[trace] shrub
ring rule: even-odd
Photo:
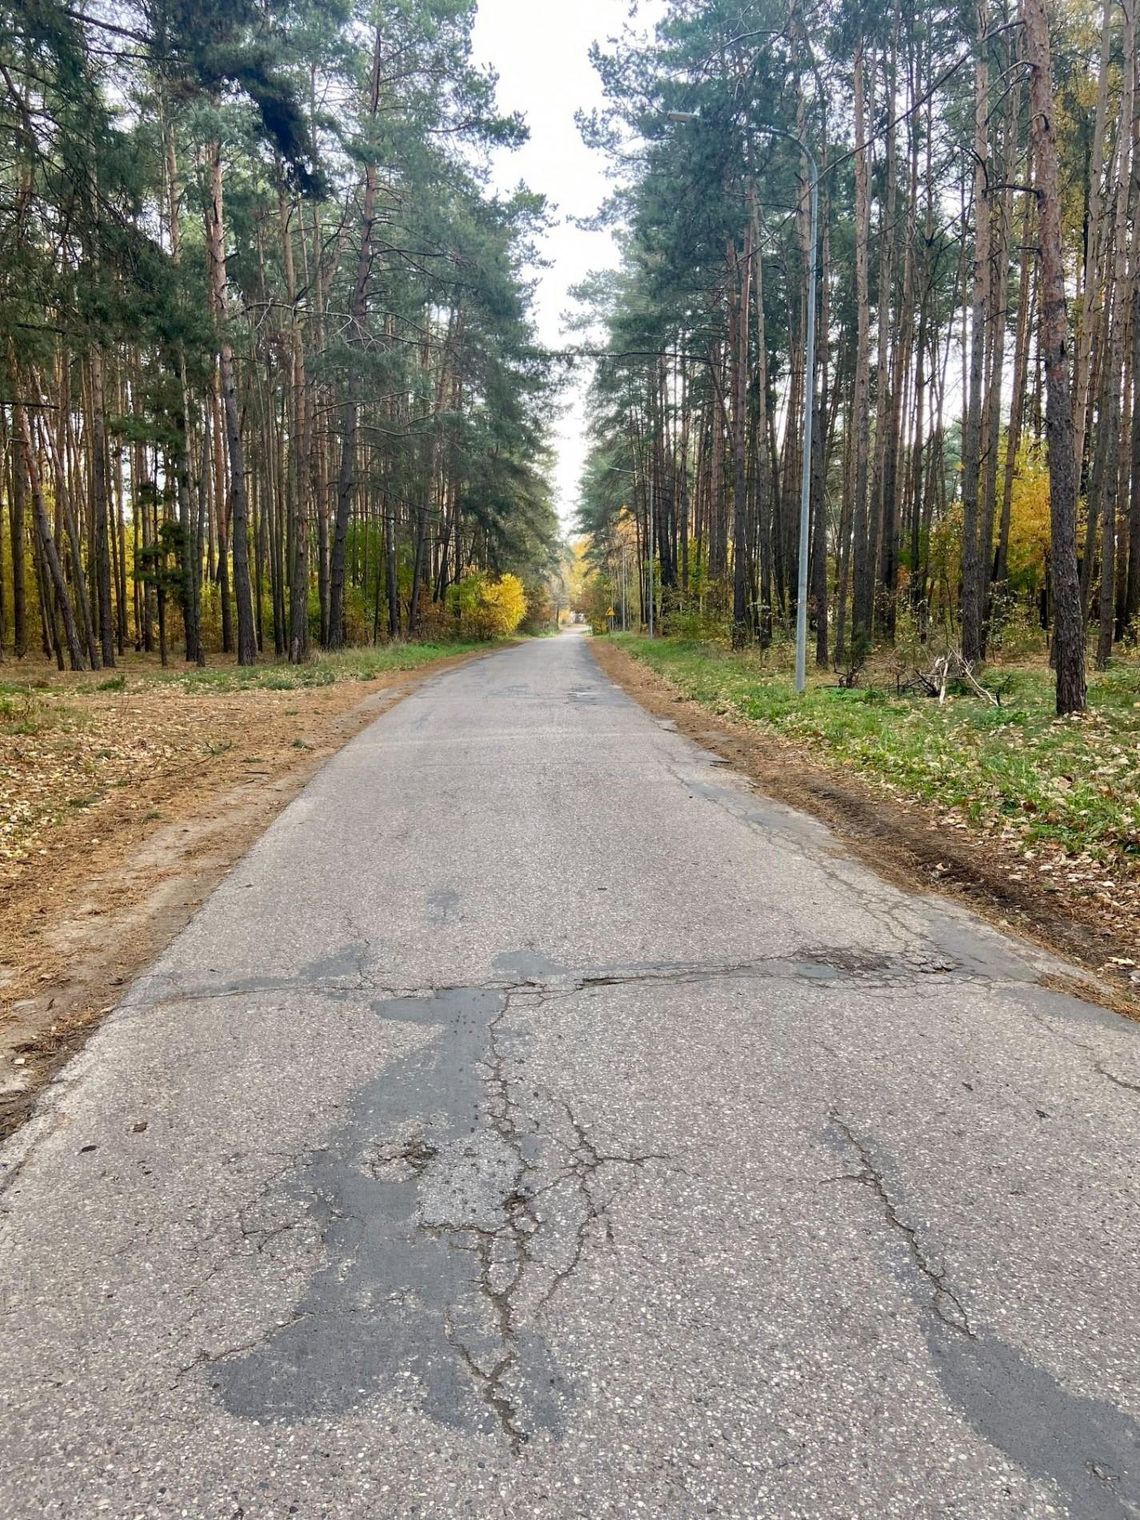
[[[504,637],[515,633],[520,626],[526,613],[526,593],[522,582],[516,575],[507,573],[488,586],[485,599],[493,627],[493,636]]]
[[[462,638],[484,640],[510,636],[518,630],[526,613],[526,595],[522,582],[517,576],[508,573],[494,581],[481,572],[473,572],[448,589],[448,609],[458,624],[458,632]]]

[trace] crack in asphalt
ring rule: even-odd
[[[440,983],[398,986],[364,972],[330,980],[312,975],[308,967],[288,976],[232,980],[222,987],[178,990],[152,1000],[134,1000],[124,1005],[117,1016],[120,1022],[168,1006],[295,990],[337,997],[376,993],[391,1001],[464,992],[536,993],[551,997],[572,996],[595,988],[637,985],[689,985],[701,982],[751,977],[819,982],[855,979],[873,986],[907,986],[916,976],[952,983],[1000,983],[1004,981],[963,969],[953,957],[933,948],[895,955],[845,946],[809,945],[798,951],[724,962],[684,961],[620,965],[577,973],[488,979],[473,983]]]
[[[517,1455],[528,1436],[518,1423],[518,1413],[514,1403],[502,1391],[502,1378],[514,1360],[512,1352],[507,1352],[495,1362],[489,1373],[483,1370],[467,1347],[455,1334],[451,1313],[447,1311],[445,1315],[445,1332],[449,1341],[481,1391],[482,1396],[498,1420],[513,1450]]]
[[[1107,1068],[1101,1061],[1094,1061],[1094,1068],[1097,1073],[1116,1086],[1129,1091],[1140,1093],[1140,1082],[1124,1078]]]
[[[502,1202],[506,1220],[497,1230],[472,1229],[460,1221],[445,1227],[457,1232],[474,1234],[479,1266],[479,1290],[492,1309],[503,1351],[488,1369],[481,1365],[456,1329],[450,1309],[445,1315],[446,1336],[457,1351],[516,1453],[527,1438],[515,1400],[506,1392],[504,1380],[517,1361],[515,1296],[531,1259],[529,1236],[542,1227],[534,1210],[532,1193],[524,1181],[532,1169],[523,1153],[499,1039],[499,1028],[511,1009],[509,994],[487,1028],[488,1055],[485,1064],[491,1097],[486,1107],[487,1120],[515,1160],[515,1176]],[[509,1254],[506,1263],[495,1261],[496,1244],[505,1241]],[[505,1281],[497,1287],[498,1268],[505,1268]]]
[[[583,1212],[576,1227],[573,1253],[567,1265],[557,1270],[549,1287],[539,1301],[540,1309],[548,1304],[578,1268],[586,1251],[591,1227],[599,1222],[603,1225],[608,1243],[614,1244],[614,1235],[608,1213],[614,1197],[602,1202],[594,1195],[593,1182],[602,1167],[608,1165],[626,1166],[637,1169],[652,1161],[662,1162],[675,1172],[682,1170],[665,1152],[646,1152],[634,1154],[613,1154],[601,1152],[569,1104],[564,1102],[563,1107],[576,1138],[569,1169],[558,1180],[568,1176],[574,1179],[583,1207]]]
[[[930,1310],[947,1328],[970,1339],[976,1338],[967,1312],[960,1298],[947,1281],[944,1268],[940,1269],[934,1265],[922,1243],[917,1226],[909,1224],[900,1216],[897,1205],[888,1188],[882,1171],[875,1163],[866,1144],[860,1140],[851,1127],[833,1107],[829,1114],[830,1121],[857,1155],[862,1169],[839,1180],[853,1180],[867,1187],[876,1195],[889,1226],[904,1239],[913,1265],[933,1289]]]
[[[176,1382],[202,1366],[213,1366],[249,1353],[267,1344],[270,1339],[282,1331],[306,1318],[306,1311],[292,1311],[288,1317],[276,1320],[272,1325],[245,1341],[213,1350],[200,1348],[189,1361],[178,1366],[175,1373]]]
[[[1088,1041],[1079,1039],[1058,1028],[1054,1022],[1044,1013],[1034,1008],[1031,1012],[1033,1020],[1057,1039],[1079,1051],[1088,1058],[1090,1067],[1093,1072],[1118,1088],[1131,1092],[1140,1093],[1140,1081],[1124,1077],[1109,1068],[1093,1046]]]
[[[569,1260],[554,1271],[549,1284],[532,1306],[534,1316],[540,1315],[579,1268],[585,1256],[592,1227],[601,1221],[610,1245],[615,1240],[607,1211],[613,1200],[601,1201],[593,1192],[591,1181],[601,1167],[608,1164],[639,1167],[651,1160],[671,1162],[664,1152],[626,1154],[602,1152],[567,1102],[562,1105],[575,1137],[569,1165],[541,1186],[532,1181],[541,1171],[523,1154],[523,1136],[542,1136],[542,1126],[513,1096],[501,1036],[502,1025],[512,1011],[512,1000],[521,997],[537,1005],[544,999],[528,985],[504,996],[502,1008],[488,1024],[486,1078],[490,1096],[485,1116],[515,1160],[515,1175],[502,1201],[505,1218],[497,1229],[474,1228],[460,1219],[441,1228],[460,1236],[472,1236],[479,1263],[479,1290],[492,1309],[502,1353],[485,1367],[464,1341],[449,1312],[445,1319],[447,1334],[516,1452],[528,1436],[517,1400],[506,1391],[507,1380],[518,1362],[517,1337],[522,1317],[519,1301],[531,1271],[550,1272],[534,1251],[547,1226],[536,1204],[539,1198],[572,1177],[580,1204]],[[505,1258],[495,1253],[505,1247]]]
[[[289,1263],[269,1246],[313,1217],[322,1243],[322,1261],[312,1270],[290,1323],[270,1326],[259,1341],[207,1357],[216,1387],[229,1410],[248,1417],[292,1421],[338,1412],[372,1394],[395,1393],[443,1423],[499,1430],[516,1455],[536,1429],[556,1429],[569,1388],[546,1343],[543,1324],[553,1302],[583,1265],[595,1236],[615,1242],[609,1213],[622,1189],[600,1182],[602,1176],[671,1162],[663,1151],[611,1143],[565,1102],[524,1078],[514,1021],[541,1007],[550,990],[529,977],[506,987],[459,988],[376,1004],[380,1017],[432,1028],[435,1037],[391,1065],[359,1093],[344,1124],[323,1148],[305,1157],[274,1199],[262,1193],[238,1223],[254,1269],[286,1278],[258,1296],[271,1305],[287,1285]]]
[[[923,940],[954,957],[975,961],[974,975],[979,982],[998,985],[1035,982],[1045,969],[1040,949],[1027,943],[1011,945],[1008,939],[984,925],[957,915],[947,904],[916,893],[899,894],[872,871],[853,858],[827,826],[766,795],[741,772],[733,770],[736,786],[702,776],[698,770],[711,768],[697,757],[697,773],[691,760],[686,764],[668,760],[663,762],[669,773],[689,794],[710,803],[763,839],[767,851],[782,853],[802,861],[832,886],[841,900],[856,896],[860,910],[892,941],[902,946]]]
[[[1110,1399],[1085,1396],[1065,1386],[1051,1371],[985,1325],[971,1320],[958,1294],[947,1282],[946,1272],[932,1261],[917,1227],[902,1217],[881,1165],[876,1162],[867,1143],[834,1108],[828,1113],[832,1127],[858,1158],[861,1170],[828,1181],[852,1180],[867,1187],[877,1199],[889,1227],[903,1238],[912,1267],[931,1290],[926,1336],[933,1368],[947,1398],[990,1445],[1057,1492],[1067,1512],[1087,1520],[1135,1520],[1140,1514],[1140,1425]]]
[[[726,763],[741,785],[737,789],[699,776],[679,764],[665,761],[665,768],[686,791],[714,805],[764,839],[767,849],[781,851],[808,863],[845,897],[854,890],[859,894],[861,908],[874,923],[903,944],[920,932],[912,918],[908,921],[911,899],[900,900],[879,879],[862,867],[835,841],[829,828],[780,802],[765,797],[744,775],[718,756],[715,769]]]

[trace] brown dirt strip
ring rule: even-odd
[[[950,835],[934,809],[918,801],[906,802],[838,764],[830,767],[799,746],[752,723],[726,718],[684,695],[675,684],[611,643],[595,638],[590,649],[603,671],[653,715],[672,720],[680,731],[730,762],[766,795],[820,819],[863,861],[885,878],[906,889],[938,893],[968,905],[1001,928],[1008,929],[1072,961],[1089,974],[1090,979],[1052,979],[1061,991],[1095,1000],[1128,1017],[1140,1020],[1140,990],[1123,970],[1110,964],[1113,957],[1134,958],[1140,943],[1140,918],[1107,929],[1087,900],[1065,894],[1064,885],[1012,880],[1009,873],[1021,858],[998,839]]]
[[[349,679],[324,687],[195,694],[193,715],[217,741],[188,755],[177,743],[148,763],[131,785],[110,790],[91,811],[82,811],[43,831],[34,855],[0,870],[0,1139],[23,1122],[38,1092],[113,1007],[125,985],[164,950],[215,886],[329,757],[380,715],[438,673],[485,656],[477,650],[405,671],[391,671],[365,683]],[[99,701],[118,725],[153,757],[171,710],[169,692],[157,691],[86,697],[87,710]]]

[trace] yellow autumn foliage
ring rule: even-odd
[[[449,608],[458,621],[460,635],[465,638],[488,639],[510,636],[518,630],[526,614],[527,605],[525,588],[519,577],[509,572],[494,580],[482,572],[473,572],[451,587],[448,593]]]
[[[1014,584],[1028,591],[1037,591],[1044,582],[1051,537],[1049,479],[1044,450],[1037,445],[1023,445],[1019,452],[1012,486],[1008,559],[1009,575]]]
[[[504,637],[515,633],[526,615],[526,594],[522,581],[514,574],[506,573],[496,581],[489,582],[484,593],[484,604],[494,631],[493,636]]]

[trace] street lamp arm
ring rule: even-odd
[[[811,182],[818,185],[819,171],[815,158],[806,142],[793,132],[772,123],[764,122],[756,124],[759,129],[784,138],[796,144],[807,160],[809,165]]]

